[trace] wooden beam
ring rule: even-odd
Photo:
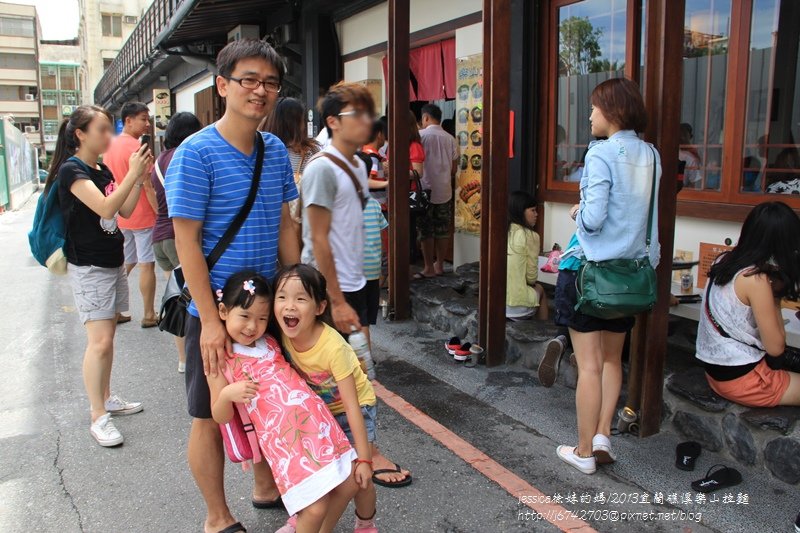
[[[481,214],[481,255],[479,297],[479,335],[481,344],[485,347],[488,367],[505,363],[505,302],[506,280],[508,180],[510,76],[510,0],[483,0],[484,23],[483,87],[484,116]]]
[[[642,371],[640,413],[640,436],[645,437],[659,432],[661,423],[669,309],[671,292],[672,260],[677,199],[676,198],[682,86],[682,60],[684,16],[684,2],[669,0],[651,0],[647,5],[647,58],[645,103],[649,113],[649,124],[644,137],[657,147],[661,156],[662,170],[658,201],[658,225],[661,248],[661,259],[658,269],[658,304],[647,320],[646,351],[641,365]]]
[[[408,195],[409,191],[409,140],[410,136],[408,115],[409,109],[409,23],[410,13],[409,0],[389,0],[388,74],[389,78],[389,148],[390,169],[389,190],[389,303],[395,319],[402,320],[410,317],[410,303],[409,286],[410,276],[409,253],[410,248]]]

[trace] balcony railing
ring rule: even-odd
[[[97,104],[101,105],[143,65],[156,54],[155,41],[158,35],[165,29],[177,7],[183,0],[154,0],[141,19],[125,43],[100,80],[94,91],[94,99]]]

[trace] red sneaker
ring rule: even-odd
[[[449,354],[454,355],[455,350],[459,349],[462,344],[461,340],[457,337],[453,337],[445,343],[445,347]]]
[[[456,361],[464,361],[468,359],[471,353],[470,350],[471,344],[467,342],[457,348],[452,352],[453,356]]]

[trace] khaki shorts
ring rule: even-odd
[[[161,269],[167,272],[171,272],[180,265],[174,239],[166,239],[153,244],[153,250],[156,261]]]
[[[145,229],[137,229],[133,230],[123,229],[122,232],[124,236],[124,252],[126,265],[133,265],[141,263],[151,263],[155,262],[155,258],[153,250],[152,236],[153,228],[147,228]]]
[[[129,310],[129,295],[126,271],[124,265],[117,268],[105,268],[93,266],[78,266],[68,263],[68,271],[77,310],[82,323],[93,321],[116,319],[117,314]]]

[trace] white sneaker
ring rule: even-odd
[[[123,443],[123,437],[117,429],[114,424],[109,413],[106,413],[90,425],[90,432],[100,446],[107,447],[117,446]]]
[[[594,456],[586,458],[580,457],[575,453],[576,447],[561,445],[557,447],[557,454],[561,460],[577,469],[581,472],[587,474],[592,474],[596,472],[596,461]]]
[[[112,395],[105,401],[105,408],[108,413],[118,416],[129,415],[141,412],[143,409],[143,404],[140,402],[128,402],[116,395]]]
[[[593,454],[599,464],[609,464],[616,461],[616,457],[611,448],[610,438],[602,434],[598,434],[593,437],[592,446]]]
[[[186,366],[185,362],[179,362],[178,365],[178,372],[181,373],[185,373],[185,370]]]

